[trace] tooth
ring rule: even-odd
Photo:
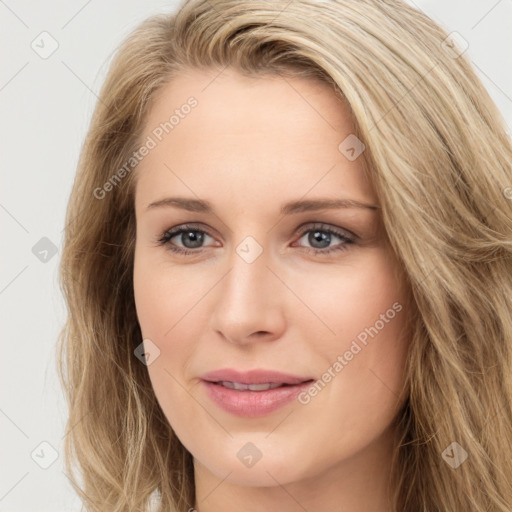
[[[233,382],[234,389],[237,390],[247,390],[249,389],[249,385],[235,382]]]
[[[279,383],[273,383],[251,384],[245,384],[236,382],[226,381],[221,381],[221,385],[227,388],[242,391],[248,390],[255,391],[262,391],[276,388],[282,385]]]
[[[221,384],[223,386],[231,389],[235,389],[234,384],[233,382],[227,381],[222,381]]]
[[[261,391],[270,389],[271,385],[270,383],[264,383],[262,384],[250,384],[249,386],[249,390],[256,391]]]

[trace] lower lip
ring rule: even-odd
[[[297,398],[300,393],[312,385],[311,381],[296,385],[287,386],[261,391],[254,391],[248,390],[240,391],[228,388],[221,385],[206,381],[202,381],[210,398],[221,408],[228,412],[239,416],[248,417],[256,417],[266,415],[271,413]]]

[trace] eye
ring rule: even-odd
[[[324,224],[318,223],[319,224],[309,225],[306,230],[303,228],[300,240],[303,240],[313,247],[304,247],[308,252],[312,252],[315,254],[325,255],[336,251],[347,250],[349,245],[355,242],[355,236]],[[341,242],[333,246],[330,245],[332,241],[337,239]]]
[[[205,240],[205,238],[213,238],[204,231],[193,225],[182,225],[166,231],[158,240],[158,245],[166,245],[169,250],[176,253],[185,254],[198,253],[203,248],[202,244]],[[184,245],[181,246],[177,245],[173,242],[171,242],[174,237]]]
[[[301,244],[299,244],[302,249],[319,255],[325,255],[336,251],[347,250],[349,245],[355,243],[356,236],[325,224],[317,223],[301,228],[299,243],[302,239],[304,243],[308,243],[312,247],[306,247]],[[162,246],[166,246],[168,250],[181,255],[198,254],[206,247],[202,244],[209,238],[214,239],[205,231],[192,224],[185,224],[165,231],[157,240],[157,245]],[[331,243],[336,240],[340,241],[335,245],[331,246]],[[174,239],[181,244],[172,241]]]

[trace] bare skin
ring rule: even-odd
[[[219,76],[211,70],[192,70],[163,87],[148,116],[143,139],[192,95],[199,103],[139,162],[135,202],[137,222],[134,279],[137,314],[143,336],[157,346],[161,354],[147,367],[155,394],[170,424],[195,461],[196,502],[189,504],[200,512],[337,510],[347,512],[389,512],[389,469],[394,448],[392,423],[404,399],[404,369],[409,343],[405,335],[406,299],[394,273],[398,265],[387,243],[379,208],[338,208],[280,214],[280,207],[289,201],[344,198],[379,207],[376,195],[362,168],[362,156],[351,161],[337,147],[354,130],[346,107],[326,85],[304,79],[263,76],[249,79],[228,68]],[[210,371],[228,367],[242,370],[270,369],[321,380],[324,386],[265,415],[247,418],[221,409],[207,394],[201,376]],[[174,196],[210,201],[214,212],[189,211],[168,205],[147,208],[150,203]],[[167,230],[193,222],[196,235],[178,234],[160,246],[157,241]],[[251,468],[238,456],[248,442],[256,447],[261,457]],[[191,255],[172,252],[170,247],[190,249]],[[240,255],[258,255],[252,262]],[[202,232],[202,243],[197,246],[197,233]]]

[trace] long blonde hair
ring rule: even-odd
[[[68,207],[60,278],[70,315],[59,339],[59,375],[69,403],[68,432],[64,446],[66,470],[87,511],[148,511],[153,498],[158,511],[186,511],[195,505],[192,457],[178,440],[155,399],[146,368],[133,354],[142,339],[135,312],[132,280],[135,231],[134,172],[126,168],[121,181],[105,186],[139,148],[141,131],[156,93],[182,70],[191,67],[223,70],[227,65],[249,76],[269,73],[323,80],[348,103],[360,139],[365,145],[364,164],[378,194],[386,233],[405,273],[414,306],[409,312],[412,331],[407,373],[410,394],[396,424],[399,441],[392,465],[394,477],[393,499],[396,512],[511,512],[512,496],[512,148],[501,115],[464,56],[446,33],[423,13],[398,0],[196,0],[185,3],[177,14],[155,15],[139,25],[117,51],[100,95],[82,151]]]

